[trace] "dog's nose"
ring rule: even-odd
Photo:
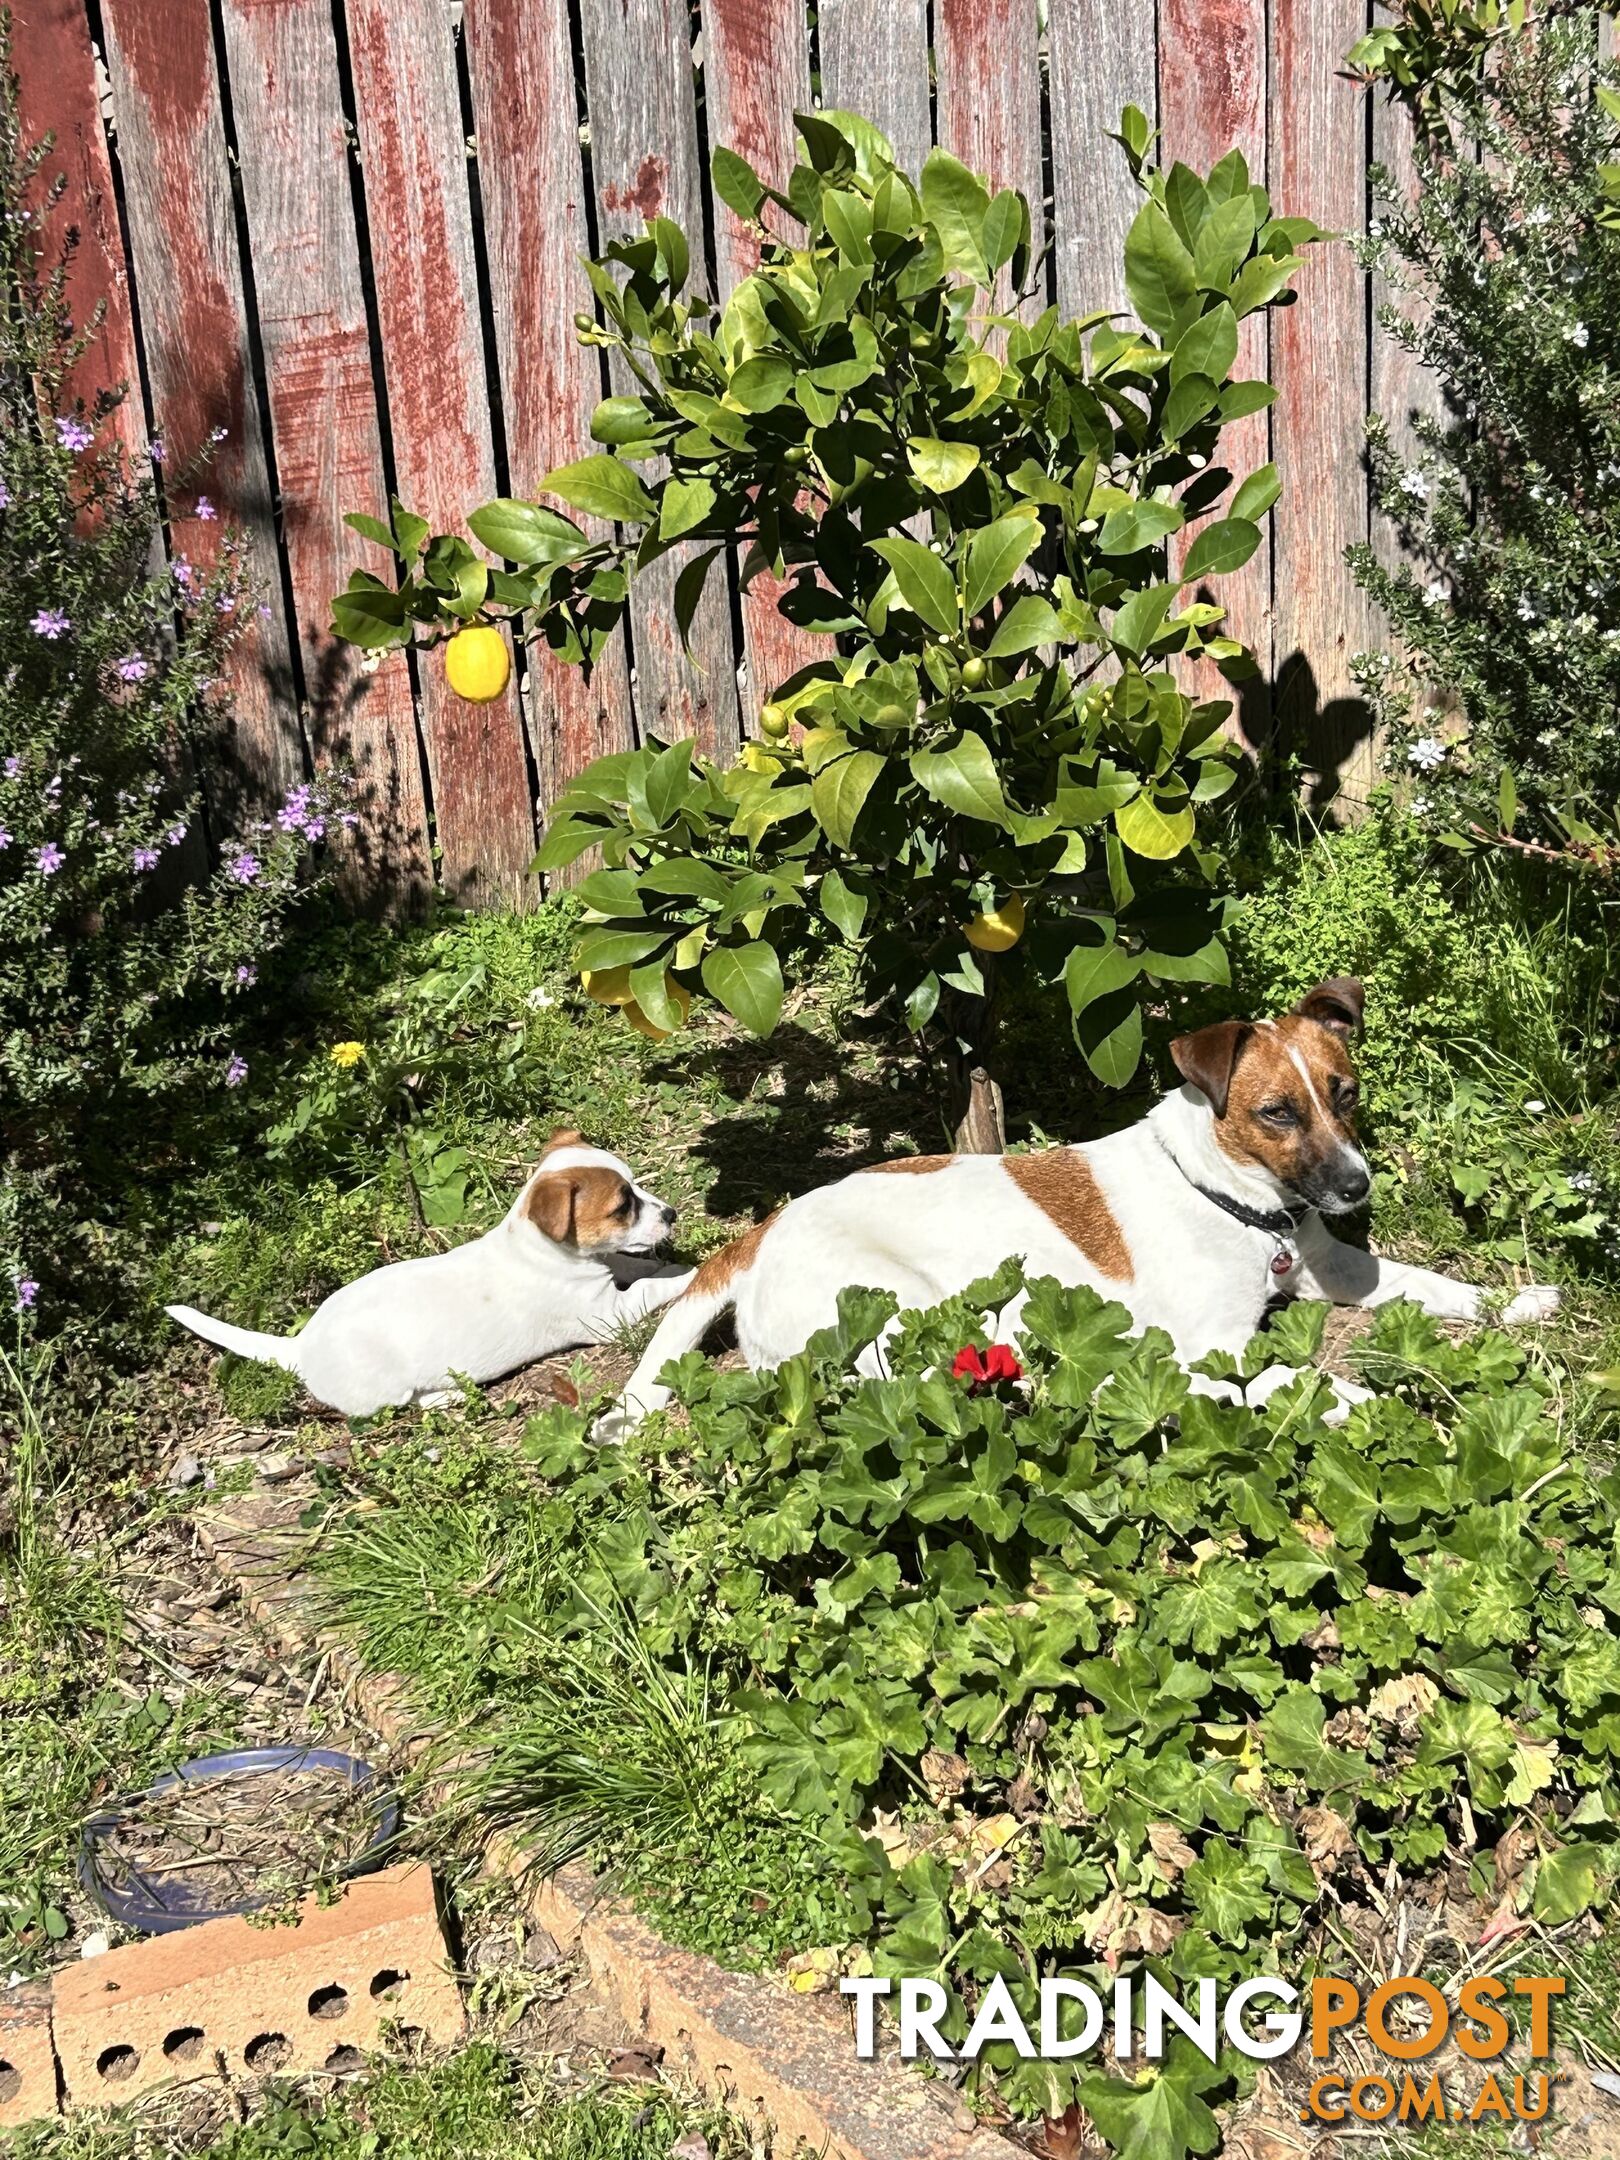
[[[666,1203],[661,1206],[661,1216],[666,1227],[674,1225],[677,1215],[677,1211],[673,1206]]]
[[[1358,1169],[1343,1176],[1338,1188],[1341,1199],[1351,1205],[1358,1204],[1367,1197],[1370,1190],[1370,1177],[1366,1170]]]

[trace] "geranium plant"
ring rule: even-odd
[[[629,580],[679,543],[698,543],[675,588],[683,628],[721,558],[740,541],[744,586],[766,571],[788,581],[782,613],[828,640],[826,655],[771,690],[731,771],[656,742],[595,761],[553,806],[537,867],[555,871],[601,848],[580,890],[593,918],[578,953],[593,989],[656,1029],[674,1029],[697,982],[756,1033],[773,1027],[783,999],[782,953],[808,910],[858,948],[866,991],[951,1069],[960,1113],[989,1058],[1000,982],[1014,966],[1066,987],[1080,1049],[1101,1080],[1123,1085],[1139,1062],[1142,1002],[1164,984],[1225,979],[1210,807],[1237,777],[1228,701],[1190,696],[1175,663],[1203,653],[1235,674],[1251,664],[1204,587],[1252,556],[1279,483],[1271,466],[1237,478],[1217,463],[1222,428],[1272,400],[1265,382],[1232,380],[1240,318],[1284,298],[1315,224],[1278,215],[1235,151],[1204,177],[1151,164],[1148,122],[1128,108],[1118,138],[1145,193],[1124,247],[1135,320],[1103,310],[1079,322],[999,312],[998,280],[1028,299],[1034,266],[1030,206],[936,150],[914,184],[873,126],[848,113],[797,116],[805,157],[778,191],[726,148],[713,160],[717,192],[759,231],[762,263],[719,310],[687,292],[689,243],[665,218],[587,266],[601,316],[579,315],[581,336],[612,349],[626,390],[599,405],[591,429],[602,449],[549,475],[543,493],[619,530],[595,539],[555,507],[503,499],[474,510],[467,524],[505,569],[397,507],[391,524],[350,520],[401,557],[397,588],[359,571],[333,605],[338,632],[371,648],[423,640],[479,619],[519,618],[566,658],[590,664],[625,610]],[[995,1089],[982,1079],[960,1142],[999,1145]],[[1182,528],[1221,506],[1187,546]]]

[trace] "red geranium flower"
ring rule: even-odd
[[[1002,1344],[994,1344],[984,1353],[973,1345],[964,1346],[957,1354],[952,1367],[952,1377],[969,1382],[976,1389],[1003,1381],[1015,1381],[1021,1377],[1023,1369],[1009,1347]]]

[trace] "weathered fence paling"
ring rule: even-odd
[[[316,758],[354,764],[362,814],[343,866],[351,895],[407,904],[435,875],[456,899],[522,903],[537,893],[526,869],[547,801],[592,756],[655,735],[729,753],[776,681],[826,648],[779,615],[767,577],[739,596],[736,563],[716,562],[683,648],[673,598],[687,549],[664,558],[637,584],[628,629],[588,677],[534,645],[502,699],[474,708],[448,693],[438,660],[392,657],[366,676],[328,635],[329,597],[354,562],[385,563],[341,523],[348,510],[385,513],[389,489],[441,526],[499,488],[531,494],[548,468],[585,453],[590,412],[609,382],[572,322],[590,295],[577,257],[661,214],[687,229],[694,289],[724,294],[753,266],[753,236],[710,191],[707,151],[727,141],[778,180],[793,160],[792,112],[814,99],[867,112],[914,170],[936,139],[1000,186],[1021,187],[1052,244],[1047,289],[1069,315],[1125,304],[1119,249],[1137,197],[1122,155],[1104,136],[1128,100],[1161,131],[1163,153],[1205,168],[1235,142],[1282,208],[1343,232],[1361,228],[1370,152],[1401,169],[1408,152],[1395,122],[1336,72],[1366,16],[1366,0],[1050,0],[1045,29],[1029,0],[610,0],[464,0],[459,26],[445,0],[222,0],[216,23],[207,0],[100,0],[112,125],[104,121],[87,0],[13,0],[25,124],[54,131],[67,192],[53,229],[78,228],[74,314],[106,320],[74,383],[81,395],[145,376],[112,424],[132,459],[160,434],[171,473],[221,429],[208,493],[251,540],[269,611],[241,648],[232,686],[233,730],[211,790],[222,815],[261,808]],[[1319,248],[1301,275],[1301,305],[1245,324],[1241,370],[1273,380],[1279,399],[1228,435],[1233,480],[1275,456],[1286,485],[1262,552],[1220,589],[1263,674],[1242,705],[1245,733],[1294,727],[1354,792],[1370,763],[1348,664],[1372,628],[1342,553],[1372,531],[1360,429],[1371,404],[1403,429],[1426,400],[1410,356],[1369,326],[1367,282],[1345,249]],[[204,562],[219,533],[183,495],[168,502],[170,550]]]

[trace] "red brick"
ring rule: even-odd
[[[296,1927],[250,1925],[245,1919],[221,1919],[109,1952],[58,1975],[55,1993],[55,2040],[68,2100],[73,2106],[126,2101],[157,2086],[212,2073],[219,2057],[233,2076],[318,2070],[337,2047],[373,2047],[387,2021],[446,2045],[461,2036],[465,2019],[436,1915],[431,1871],[407,1864],[355,1882],[329,1907],[306,1899]],[[383,1989],[383,1975],[399,1977]]]
[[[56,2060],[52,2044],[49,1989],[29,1986],[0,1991],[0,2130],[14,2127],[58,2113],[58,2081]]]

